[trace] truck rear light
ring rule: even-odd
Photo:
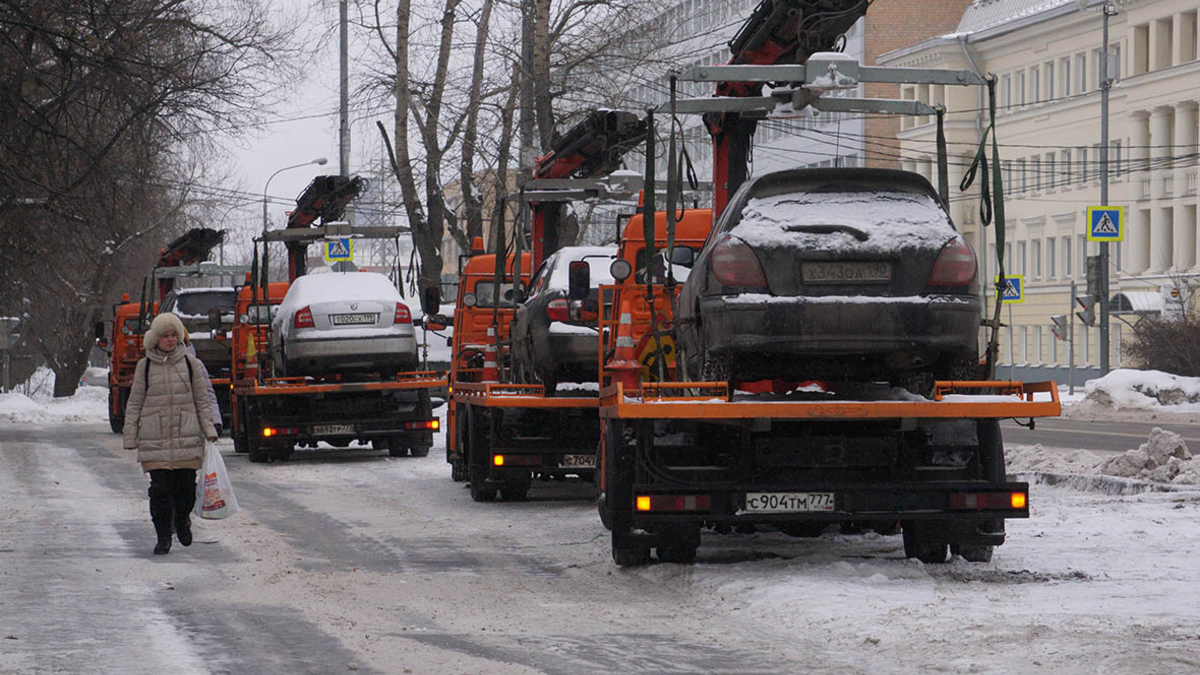
[[[696,511],[711,511],[711,496],[707,495],[637,495],[635,502],[637,512],[673,512]]]
[[[767,289],[767,283],[759,261],[749,246],[734,237],[727,235],[714,247],[711,257],[712,272],[719,283],[729,287],[749,289]]]
[[[1027,494],[1023,492],[990,492],[986,493],[954,493],[950,495],[950,508],[954,510],[969,510],[973,509],[986,510],[1022,510],[1027,508]]]
[[[437,431],[440,427],[440,420],[428,420],[430,421],[406,422],[405,425],[406,430],[421,430],[425,429]]]
[[[262,430],[262,434],[264,438],[268,438],[276,436],[292,436],[300,434],[300,429],[288,427],[282,428],[264,427]]]
[[[315,326],[312,313],[311,308],[306,306],[296,313],[293,320],[293,328],[312,328]]]
[[[411,324],[412,322],[410,310],[402,303],[396,303],[394,319],[394,325],[407,324]]]
[[[943,247],[936,260],[927,284],[932,287],[960,287],[969,285],[975,280],[977,265],[975,254],[967,242],[959,235]]]
[[[570,321],[569,315],[570,311],[569,302],[565,299],[559,298],[549,302],[547,306],[547,314],[549,319],[553,321]]]
[[[493,465],[497,467],[506,466],[538,466],[542,465],[542,455],[493,455]]]

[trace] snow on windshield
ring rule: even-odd
[[[729,232],[753,247],[791,247],[804,250],[848,250],[870,252],[892,251],[905,248],[940,247],[956,235],[947,217],[933,198],[923,193],[898,190],[846,190],[842,191],[802,191],[751,198],[743,209],[740,222]],[[851,232],[833,231],[816,232],[797,231],[791,228],[829,225],[854,227],[867,235],[866,241],[859,241]]]
[[[304,307],[326,302],[353,300],[374,300],[382,302],[403,302],[398,291],[386,276],[375,273],[353,272],[355,273],[334,273],[300,276],[290,287],[278,311],[278,316],[290,316],[292,312]]]
[[[590,272],[590,287],[595,288],[601,285],[611,285],[616,283],[609,270],[610,266],[617,254],[617,246],[606,247],[566,247],[553,254],[559,258],[549,280],[549,284],[551,288],[566,289],[569,285],[569,273],[570,261],[585,259],[589,266]]]

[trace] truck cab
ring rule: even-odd
[[[144,307],[139,303],[130,303],[126,294],[125,302],[114,305],[111,338],[107,345],[110,357],[109,376],[109,400],[108,407],[110,426],[115,434],[123,431],[125,408],[137,363],[144,354],[142,339],[153,317],[157,313],[158,303],[153,303]]]

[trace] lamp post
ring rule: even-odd
[[[1100,75],[1101,105],[1100,182],[1100,204],[1108,207],[1109,185],[1109,100],[1112,83],[1112,74],[1109,70],[1109,19],[1117,14],[1116,3],[1105,3],[1102,8],[1103,16],[1102,38],[1103,42],[1101,59],[1099,65]],[[1110,369],[1110,342],[1109,289],[1110,278],[1109,271],[1109,243],[1102,240],[1099,244],[1100,270],[1099,288],[1100,356],[1100,364],[1101,376],[1107,375]]]
[[[268,179],[264,187],[262,206],[262,231],[264,235],[267,231],[268,219],[268,192],[270,183],[278,174],[288,170],[302,167],[310,165],[323,165],[327,163],[327,158],[323,157],[319,157],[307,162],[284,167],[274,172]]]

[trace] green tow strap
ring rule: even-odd
[[[992,224],[994,216],[995,226],[997,276],[994,281],[996,296],[993,317],[989,324],[991,331],[986,354],[986,378],[993,380],[999,351],[999,332],[1005,274],[1004,259],[1006,232],[1001,164],[996,136],[996,87],[997,77],[990,73],[987,80],[989,100],[989,124],[982,135],[976,154],[960,185],[961,191],[966,191],[972,184],[978,171],[981,179],[980,220],[981,226],[986,227]],[[989,192],[989,170],[987,156],[987,141],[990,134],[992,151],[991,183]]]

